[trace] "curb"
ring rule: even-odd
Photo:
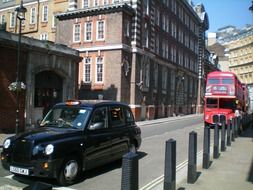
[[[188,115],[181,116],[171,117],[164,118],[149,120],[142,121],[138,121],[135,123],[139,126],[144,126],[144,125],[146,126],[156,124],[165,123],[172,122],[174,121],[183,119],[188,118],[199,116],[201,116],[204,114],[190,114]]]

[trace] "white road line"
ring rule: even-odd
[[[140,190],[149,190],[161,183],[164,179],[164,175],[161,175],[161,176],[152,181],[144,186],[145,187],[140,188]],[[178,165],[176,167],[176,172],[177,172],[187,166],[188,162],[188,160],[186,160],[184,161]],[[197,157],[199,157],[203,154],[203,150],[202,150],[197,153]]]

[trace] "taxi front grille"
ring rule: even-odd
[[[23,163],[29,163],[31,159],[31,155],[32,147],[33,146],[32,142],[23,140],[20,141],[15,143],[15,145],[13,147],[13,160],[14,162]]]

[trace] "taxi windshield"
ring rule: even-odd
[[[83,129],[85,126],[87,122],[89,114],[90,114],[90,110],[85,108],[75,107],[57,107],[52,109],[51,109],[42,121],[40,125],[40,126],[55,127],[70,128]]]

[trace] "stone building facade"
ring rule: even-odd
[[[252,112],[253,110],[253,26],[252,26],[246,30],[242,31],[236,35],[231,36],[224,45],[227,48],[229,57],[229,71],[234,72],[243,83],[247,84],[249,91],[249,95],[250,99],[249,106]]]
[[[156,0],[138,0],[124,1],[77,1],[72,2],[71,10],[56,16],[59,20],[57,27],[56,42],[63,43],[78,50],[83,59],[79,66],[79,98],[84,99],[95,99],[99,98],[110,99],[126,102],[131,106],[137,120],[151,119],[170,116],[180,114],[188,114],[195,113],[197,104],[199,71],[201,71],[201,85],[203,82],[202,71],[204,70],[205,32],[208,27],[208,19],[202,5],[199,9],[195,9],[192,4],[185,0],[158,1]]]
[[[20,114],[20,131],[27,127],[35,125],[38,119],[42,119],[43,115],[56,103],[69,99],[77,98],[78,76],[78,65],[81,60],[77,51],[68,47],[50,42],[37,40],[26,37],[22,37],[21,40],[20,73],[20,80],[25,83],[26,89],[21,91],[19,96]],[[4,131],[13,132],[15,128],[16,108],[17,104],[16,93],[8,89],[9,85],[15,81],[17,73],[17,53],[18,35],[3,31],[0,31],[0,78],[1,76],[0,85],[1,90],[0,97],[0,131]]]
[[[23,5],[27,10],[22,26],[22,31],[23,35],[34,38],[38,39],[43,40],[55,41],[55,38],[57,21],[55,18],[56,14],[67,11],[69,7],[69,0],[23,0]],[[16,1],[10,0],[0,0],[0,24],[6,23],[6,31],[13,33],[18,33],[18,22],[16,18],[16,14],[15,10],[20,4],[20,0]]]

